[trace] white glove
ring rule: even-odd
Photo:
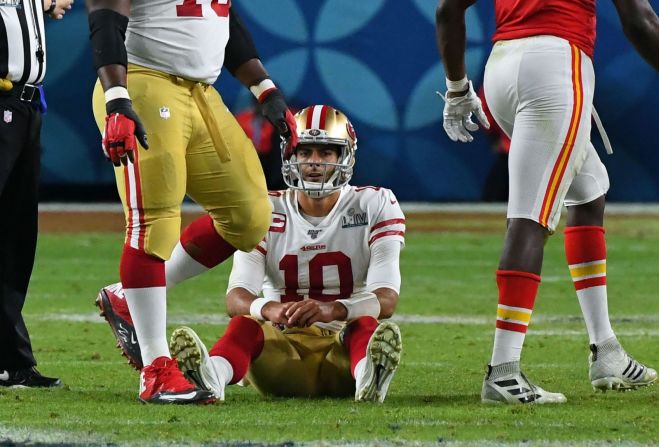
[[[457,97],[448,97],[438,92],[436,93],[444,100],[445,104],[443,115],[443,126],[447,134],[452,141],[470,142],[473,141],[473,136],[469,133],[479,129],[478,124],[474,123],[471,118],[474,112],[478,120],[485,128],[489,129],[490,125],[483,110],[481,101],[475,92],[471,81],[469,81],[469,90],[465,95]]]

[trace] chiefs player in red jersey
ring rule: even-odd
[[[566,401],[564,394],[548,392],[531,382],[520,370],[520,355],[539,286],[545,239],[556,229],[563,204],[568,207],[565,246],[567,260],[590,339],[590,381],[595,389],[630,389],[656,382],[656,371],[632,359],[621,346],[612,330],[608,315],[606,279],[606,248],[603,224],[605,197],[609,184],[607,173],[590,141],[594,76],[592,58],[595,39],[595,0],[495,0],[496,28],[493,48],[485,70],[485,95],[494,119],[510,138],[508,228],[497,274],[499,296],[493,353],[480,395],[483,402],[528,403],[561,403]],[[480,101],[467,78],[464,60],[465,45],[465,12],[476,0],[442,0],[437,9],[437,42],[445,68],[447,89],[443,114],[445,131],[453,141],[472,142],[471,132],[479,128],[470,118],[474,113],[483,125],[488,126]],[[647,0],[614,0],[626,35],[648,62],[659,70],[659,20]]]

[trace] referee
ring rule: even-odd
[[[0,211],[2,215],[0,222],[0,387],[50,387],[62,385],[59,379],[42,376],[36,369],[29,336],[21,313],[24,303],[34,261],[37,236],[38,192],[41,147],[40,142],[41,117],[46,105],[41,83],[46,71],[44,16],[48,14],[55,19],[61,19],[66,11],[71,8],[72,0],[0,0],[0,117]]]

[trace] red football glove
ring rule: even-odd
[[[259,99],[261,106],[261,112],[277,130],[280,135],[286,140],[286,145],[283,154],[284,159],[287,160],[293,155],[293,152],[298,143],[298,139],[296,122],[292,114],[288,108],[283,95],[279,89],[275,88],[265,92]]]
[[[132,108],[132,104],[130,100],[122,98],[111,100],[106,105],[106,109],[107,113],[105,130],[103,136],[102,145],[105,155],[115,166],[126,165],[134,160],[133,152],[137,149],[136,138],[145,149],[149,149],[146,136],[146,132],[139,118]]]

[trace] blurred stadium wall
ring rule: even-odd
[[[485,137],[481,134],[470,146],[450,142],[441,129],[442,102],[433,92],[443,88],[444,73],[435,48],[433,23],[436,0],[233,0],[253,34],[263,61],[294,107],[326,102],[344,110],[353,121],[359,138],[358,162],[353,184],[377,184],[393,188],[402,201],[478,201],[482,186],[494,158]],[[78,2],[63,22],[49,23],[47,48],[49,61],[46,88],[50,110],[44,121],[43,196],[49,200],[115,197],[112,170],[101,154],[100,140],[92,118],[91,94],[95,80],[83,2]],[[612,2],[602,1],[598,3],[598,39],[595,56],[597,80],[595,103],[616,151],[613,156],[602,155],[612,179],[611,200],[631,202],[659,201],[659,75],[644,64],[624,38]],[[468,11],[468,58],[469,76],[480,86],[494,24],[492,1],[481,1]],[[217,84],[228,106],[235,112],[250,105],[251,97],[226,71]],[[593,132],[594,143],[603,155],[600,138]]]

